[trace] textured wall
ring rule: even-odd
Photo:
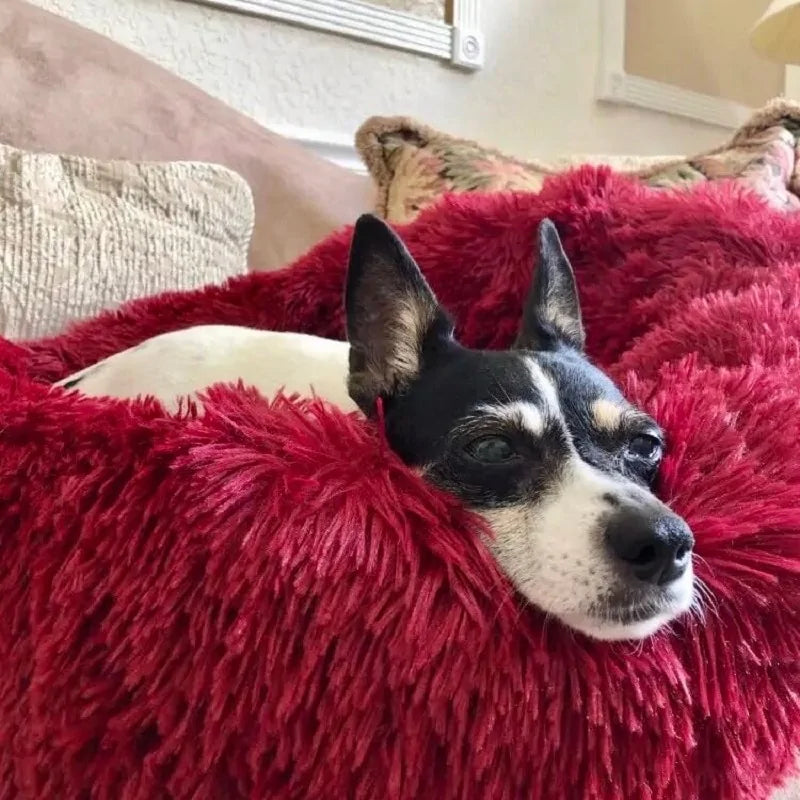
[[[64,14],[139,51],[265,124],[295,125],[350,135],[365,117],[374,113],[411,114],[453,132],[476,138],[522,156],[549,155],[568,152],[669,153],[693,151],[711,146],[730,134],[726,130],[654,112],[597,104],[594,99],[600,25],[598,0],[487,0],[483,3],[488,52],[486,68],[474,74],[459,72],[431,59],[176,0],[35,0],[39,5]]]

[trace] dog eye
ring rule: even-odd
[[[484,436],[469,443],[466,448],[467,453],[475,459],[481,462],[495,464],[507,461],[514,457],[515,452],[510,442],[506,438],[498,436]]]
[[[648,434],[639,434],[631,439],[627,447],[627,454],[635,458],[653,462],[658,460],[661,456],[663,452],[663,446],[661,441],[655,436]]]

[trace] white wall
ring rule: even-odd
[[[483,11],[488,53],[485,69],[473,74],[459,72],[431,59],[176,0],[32,0],[39,5],[62,14],[130,46],[268,126],[297,126],[348,136],[371,114],[406,114],[524,157],[572,153],[668,154],[694,152],[717,144],[729,137],[729,130],[655,112],[598,104],[594,99],[600,33],[599,0],[484,0]]]

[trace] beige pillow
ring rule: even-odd
[[[0,144],[0,334],[11,339],[35,338],[55,333],[71,323],[132,299],[170,290],[186,290],[221,281],[247,270],[247,252],[254,219],[252,196],[245,180],[224,167],[199,163],[134,163],[30,153]]]
[[[800,105],[778,99],[765,106],[725,144],[713,151],[693,157],[575,156],[550,162],[520,160],[468,140],[448,135],[406,117],[374,117],[363,123],[356,136],[356,145],[378,187],[377,213],[394,222],[407,222],[446,192],[538,191],[546,177],[582,163],[603,163],[639,179],[651,186],[663,188],[689,185],[707,180],[734,179],[763,195],[772,204],[780,208],[797,209],[800,205],[796,191],[800,182],[795,163],[800,127]]]

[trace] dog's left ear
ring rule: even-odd
[[[354,229],[350,253],[345,300],[348,339],[350,344],[348,390],[351,397],[366,415],[373,415],[378,398],[390,399],[407,388],[423,367],[424,353],[433,353],[438,344],[452,339],[453,325],[441,308],[416,263],[401,240],[381,219],[367,214],[359,218]]]
[[[551,220],[544,218],[538,227],[538,265],[523,313],[521,328],[514,347],[535,350],[555,350],[562,344],[583,352],[585,338],[576,283],[572,267],[563,249],[557,229]]]

